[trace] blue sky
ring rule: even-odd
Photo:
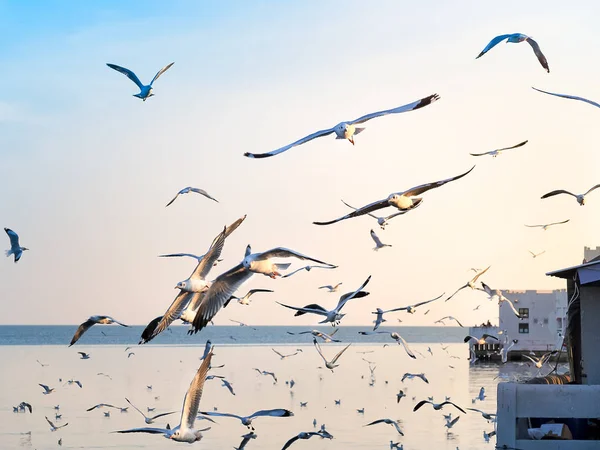
[[[374,307],[391,308],[453,291],[469,279],[469,267],[491,267],[485,282],[503,289],[563,288],[563,282],[546,277],[544,272],[580,262],[584,245],[597,246],[600,195],[581,209],[572,198],[538,199],[546,191],[561,188],[583,192],[596,183],[600,160],[594,145],[598,111],[591,106],[538,94],[530,86],[599,99],[600,65],[590,56],[600,38],[594,19],[600,6],[593,2],[567,10],[561,2],[527,3],[512,1],[492,4],[388,1],[371,5],[349,2],[0,2],[0,55],[5,63],[0,78],[0,191],[6,194],[0,204],[1,223],[19,232],[23,244],[31,249],[17,265],[5,257],[0,268],[0,302],[11,305],[1,323],[78,323],[91,314],[108,314],[126,322],[143,323],[162,313],[173,299],[175,284],[192,273],[193,261],[161,261],[156,254],[180,251],[203,253],[222,226],[247,213],[247,221],[226,242],[223,264],[213,270],[212,277],[238,263],[248,242],[258,251],[283,245],[341,266],[334,274],[312,272],[276,282],[256,275],[239,293],[256,286],[276,290],[276,296],[248,307],[228,308],[217,316],[217,324],[242,316],[252,323],[315,323],[274,308],[274,300],[295,304],[334,301],[316,287],[341,281],[350,289],[372,274],[370,300],[353,306],[345,320],[353,324],[368,323]],[[340,199],[359,206],[419,184],[462,173],[476,163],[476,169],[466,179],[425,195],[424,206],[399,219],[378,235],[393,248],[373,253],[368,217],[317,229],[311,222],[336,217],[347,212]],[[437,92],[442,100],[420,111],[371,121],[353,145],[324,137],[274,158],[259,161],[243,158],[244,151],[267,152],[317,130],[373,111],[401,105]],[[497,306],[472,292],[453,305],[441,305],[433,318],[414,315],[408,325],[426,325],[449,312],[465,323],[481,322],[497,313]],[[548,59],[552,73],[544,72],[527,44],[501,44],[477,61],[475,57],[494,35],[521,31],[536,38]],[[128,67],[147,83],[163,65],[176,63],[155,85],[155,96],[144,103],[132,96],[138,90],[127,78],[105,66],[109,62]],[[165,210],[164,205],[180,189],[189,185],[204,188],[221,201],[217,204],[187,195]],[[528,145],[498,158],[474,158],[468,155],[514,144],[527,139]],[[571,218],[570,226],[541,232],[522,225]],[[478,302],[486,302],[479,316],[471,311]],[[547,252],[533,261],[527,250]]]

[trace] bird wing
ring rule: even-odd
[[[136,428],[124,430],[119,430],[114,432],[117,433],[141,433],[160,434],[171,435],[173,431],[174,430],[159,428],[148,427],[144,427],[142,428]]]
[[[161,319],[156,326],[149,338],[144,341],[144,343],[152,339],[168,328],[171,324],[171,323],[180,318],[183,312],[192,300],[192,299],[200,297],[200,293],[192,292],[180,291]]]
[[[463,413],[466,414],[466,412],[460,407],[454,403],[449,401],[444,401],[446,402],[441,403],[442,406],[448,404],[452,405],[453,406]]]
[[[570,219],[568,219],[560,222],[556,222],[548,224],[548,226],[560,224],[562,224],[566,223],[570,221]]]
[[[285,450],[291,446],[295,441],[299,439],[299,435],[297,435],[288,440],[284,445],[281,450]]]
[[[383,245],[383,244],[379,238],[374,231],[375,230],[371,230],[370,233],[371,236],[377,247],[382,247]]]
[[[115,406],[108,404],[100,403],[102,404],[98,404],[92,407],[87,409],[86,411],[88,412],[93,410],[97,408],[105,407],[109,407],[116,408]]]
[[[271,348],[273,352],[274,352],[282,358],[284,358],[284,355],[283,355],[276,350],[272,348]]]
[[[214,239],[205,255],[196,267],[190,277],[197,279],[204,280],[214,265],[214,264],[220,256],[223,249],[226,237],[227,228],[225,226],[222,232]]]
[[[143,330],[139,343],[140,344],[147,342],[153,338],[153,334],[158,324],[162,319],[163,316],[159,316],[149,322],[145,329]],[[126,350],[127,351],[130,347],[127,347]]]
[[[379,419],[377,420],[376,420],[372,422],[365,425],[365,426],[369,426],[381,423],[386,423],[386,419]]]
[[[483,274],[487,272],[491,266],[491,265],[484,269],[484,270],[479,272],[472,278],[471,283],[475,283]]]
[[[248,298],[249,297],[256,293],[262,293],[260,292],[269,293],[275,292],[273,290],[265,289],[251,289],[247,294]]]
[[[155,81],[165,72],[175,63],[173,62],[171,63],[159,70],[150,83],[150,86],[152,86]]]
[[[553,93],[532,87],[534,90],[551,95],[564,98],[576,100],[585,102],[592,105],[600,108],[600,104],[582,97],[575,96],[563,94]]]
[[[148,417],[127,398],[125,398],[128,403],[136,410],[146,418]]]
[[[56,428],[52,421],[50,421],[47,417],[46,415],[45,418],[48,423],[52,428]]]
[[[212,200],[218,203],[218,200],[213,197],[206,192],[205,190],[198,188],[193,188],[193,186],[190,190],[193,192],[200,194],[206,197],[207,198]]]
[[[370,274],[369,277],[365,281],[356,291],[342,295],[339,300],[338,304],[335,309],[339,312],[347,302],[353,298],[360,298],[370,294],[367,292],[363,292],[362,290],[369,282],[371,278]]]
[[[533,39],[529,36],[526,40],[530,45],[543,68],[549,73],[550,72],[549,67],[547,60],[545,56],[542,52],[540,48],[538,43]]]
[[[311,304],[301,308],[287,305],[283,304],[279,302],[275,302],[284,307],[298,311],[294,316],[299,316],[308,313],[322,315],[326,316],[328,311],[324,308],[319,305],[315,304]]]
[[[347,203],[342,199],[342,203],[348,207],[354,210],[355,210],[359,209],[352,206]],[[373,218],[378,219],[378,217],[371,213],[366,214]],[[403,211],[402,213],[404,213]]]
[[[195,376],[192,381],[183,401],[183,408],[180,422],[182,426],[185,426],[189,429],[193,429],[194,423],[197,415],[205,381],[213,354],[212,350],[202,362]]]
[[[19,244],[19,238],[17,234],[12,230],[8,228],[4,228],[5,231],[9,237],[11,245],[11,248],[16,248],[20,247]]]
[[[584,195],[584,196],[590,193],[596,189],[600,187],[600,184],[598,184],[594,186],[587,191]]]
[[[413,412],[415,412],[419,409],[425,404],[430,403],[428,404],[432,404],[433,403],[427,400],[423,400],[418,403],[417,403],[413,409]]]
[[[453,181],[460,179],[468,174],[474,169],[475,165],[465,173],[447,179],[429,183],[414,187],[400,194],[406,197],[410,197],[419,195],[429,190],[436,188]]]
[[[452,298],[459,292],[463,289],[464,289],[468,287],[468,284],[465,284],[459,288],[450,296],[445,300],[446,302],[450,300]]]
[[[93,319],[89,319],[88,320],[81,324],[76,331],[69,345],[69,347],[75,344],[86,331],[96,323]]]
[[[238,265],[218,276],[205,294],[199,306],[195,317],[193,321],[194,331],[195,333],[206,326],[223,306],[224,304],[239,287],[253,275],[253,273],[244,268],[242,264]]]
[[[493,150],[491,151],[490,151],[482,153],[468,153],[472,156],[481,156],[488,155],[494,152],[494,150]]]
[[[335,356],[331,361],[331,364],[335,364],[337,361],[341,356],[352,344],[351,343],[349,344],[337,354]]]
[[[499,149],[496,151],[503,151],[511,149],[519,148],[519,147],[523,146],[528,143],[528,140],[527,140],[513,146]]]
[[[460,327],[464,327],[459,320],[453,317],[451,317],[451,319],[457,322],[457,323]]]
[[[126,68],[113,64],[107,63],[107,66],[114,70],[118,71],[126,76],[137,85],[140,89],[141,90],[144,86],[134,72]]]
[[[167,203],[165,207],[167,207],[171,205],[178,197],[181,193],[181,191],[177,193],[174,198]]]
[[[283,147],[277,149],[270,152],[257,154],[248,152],[244,153],[244,156],[251,158],[264,158],[274,156],[278,154],[282,153],[296,146],[303,144],[312,140],[316,138],[328,135],[334,132],[334,128],[330,128],[328,129],[320,130]]]
[[[391,424],[395,427],[397,431],[400,435],[404,436],[404,434],[401,430],[397,421],[392,421]]]
[[[312,258],[295,251],[285,248],[281,247],[277,247],[257,255],[256,258],[257,261],[261,261],[266,260],[272,258],[279,258],[294,257],[301,260],[306,260],[330,266],[332,266],[331,264]]]
[[[428,105],[436,101],[440,98],[438,94],[434,94],[408,104],[391,109],[376,112],[364,115],[348,123],[353,124],[360,124],[377,117],[379,117],[390,114],[394,114],[406,112],[418,109]]]
[[[482,287],[484,292],[485,292],[491,297],[495,296],[494,295],[494,293],[492,290],[488,285],[483,282],[481,282]]]
[[[198,413],[207,416],[212,416],[229,417],[236,418],[240,420],[244,419],[241,416],[229,413],[223,413],[215,411],[198,411]]]
[[[512,35],[510,34],[504,34],[506,35],[501,35],[494,37],[480,53],[476,58],[477,59],[484,55],[487,52],[499,43],[504,40],[510,37]]]
[[[543,199],[560,194],[566,194],[576,197],[576,195],[568,191],[564,190],[555,190],[545,194],[540,198]]]
[[[152,421],[160,417],[172,414],[173,414],[177,411],[172,411],[174,412],[170,412],[162,413],[158,414],[150,418]]]
[[[522,354],[522,356],[528,359],[535,364],[539,363],[537,362],[539,361],[535,360],[529,356],[525,354]]]
[[[402,336],[399,336],[399,342],[404,348],[409,357],[413,358],[411,359],[416,359],[416,357],[409,347],[407,343]]]
[[[205,256],[203,255],[199,256],[194,254],[188,253],[176,253],[172,254],[168,254],[158,255],[158,257],[190,257],[195,259],[199,261]]]
[[[368,214],[374,211],[390,206],[388,199],[388,198],[380,200],[367,205],[357,209],[337,219],[325,222],[313,222],[313,224],[320,225],[327,225],[335,223],[343,220],[360,216],[366,214]]]
[[[326,364],[328,364],[328,362],[326,358],[324,356],[321,349],[319,344],[316,338],[313,338],[313,342],[314,346],[321,357],[325,363]]]
[[[321,286],[317,289],[327,289],[332,290],[333,288],[333,286],[331,285],[323,285],[325,286]]]
[[[508,299],[502,296],[501,298],[500,296],[500,301],[501,303],[504,302],[508,303],[514,314],[519,318],[521,317],[519,313],[514,306],[512,302]]]
[[[482,414],[484,414],[484,412],[480,410],[473,408],[467,408],[465,409],[481,413]]]
[[[286,417],[293,416],[292,412],[286,409],[271,409],[269,410],[260,410],[253,413],[252,415],[248,416],[248,418],[252,418],[264,416],[279,417]]]
[[[435,298],[425,301],[417,303],[411,306],[414,308],[415,308],[422,305],[430,303],[441,298],[445,293],[444,293],[439,296]]]

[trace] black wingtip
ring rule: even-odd
[[[248,152],[246,152],[245,151],[244,156],[253,159],[258,159],[265,158],[273,156],[274,155],[266,153],[264,154],[256,154]]]

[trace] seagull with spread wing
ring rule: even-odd
[[[586,98],[570,95],[554,93],[546,91],[532,87],[532,89],[533,89],[540,92],[551,95],[568,99],[576,100],[584,102],[600,108],[600,104],[591,100],[585,99]]]
[[[333,265],[329,266],[315,265],[309,265],[302,267],[295,270],[294,271],[282,276],[282,278],[286,278],[304,270],[305,271],[310,272],[313,268],[326,269],[334,269],[338,267],[338,266]]]
[[[502,151],[518,148],[523,146],[528,143],[528,140],[527,140],[520,143],[510,147],[503,148],[497,149],[482,153],[470,153],[471,156],[480,156],[489,155],[495,158],[496,157],[501,154]]]
[[[349,347],[352,344],[349,344],[345,347],[332,358],[331,361],[328,361],[323,354],[320,346],[316,338],[313,338],[313,344],[319,354],[325,363],[325,367],[329,369],[333,372],[333,369],[340,365],[335,363]]]
[[[6,256],[9,257],[14,254],[14,263],[18,262],[22,255],[23,251],[30,250],[25,247],[21,247],[19,243],[19,238],[17,234],[12,230],[8,228],[3,228],[9,237],[11,248],[5,251]]]
[[[537,228],[542,228],[545,232],[550,226],[568,223],[570,220],[571,219],[567,219],[567,220],[545,224],[529,225],[525,224],[526,227]]]
[[[127,398],[125,398],[127,402],[143,416],[146,424],[152,424],[157,418],[176,413],[176,411],[165,413],[158,414],[154,416],[150,417],[147,416],[138,408]]]
[[[61,428],[65,427],[69,424],[68,423],[62,424],[64,425],[57,426],[45,416],[45,418],[49,425],[52,432],[56,431]]]
[[[287,331],[287,334],[293,335],[300,334],[298,335],[305,334],[311,334],[315,337],[318,337],[322,339],[325,343],[336,342],[341,342],[341,341],[333,338],[333,337],[338,330],[337,328],[330,334],[329,334],[322,332],[318,330],[309,330],[296,333],[291,332]]]
[[[513,33],[511,34],[506,34],[497,36],[492,39],[476,58],[477,59],[485,54],[499,43],[505,40],[508,43],[519,43],[526,41],[530,45],[543,68],[549,73],[550,72],[548,63],[537,42],[530,37],[526,35],[519,33]]]
[[[344,283],[340,282],[335,285],[327,285],[321,286],[317,289],[327,289],[329,293],[333,293],[338,291],[340,286]]]
[[[274,384],[278,382],[278,380],[274,372],[270,372],[265,370],[261,370],[257,368],[252,369],[256,371],[261,375],[266,376],[270,376],[273,378],[274,382]]]
[[[448,405],[448,404],[453,406],[460,411],[465,414],[467,413],[460,407],[454,403],[450,401],[445,401],[439,404],[437,404],[431,401],[427,400],[423,400],[416,404],[414,408],[413,407],[413,412],[415,412],[419,409],[424,405],[426,404],[430,404],[432,405],[434,410],[439,410],[443,408],[443,406]]]
[[[529,250],[529,252],[532,256],[534,259],[538,257],[539,256],[540,256],[546,252],[545,250],[541,251],[543,252],[535,253]]]
[[[96,315],[94,316],[90,316],[88,320],[81,324],[76,331],[69,345],[69,347],[75,344],[88,329],[97,324],[101,324],[105,325],[112,324],[117,324],[124,327],[129,327],[129,326],[116,320],[109,316]]]
[[[450,296],[444,301],[448,302],[451,298],[463,289],[467,288],[471,288],[473,290],[477,289],[476,284],[477,280],[492,266],[488,266],[485,270],[477,272],[475,276],[464,285],[459,288]]]
[[[488,285],[481,281],[482,288],[484,289],[478,288],[478,290],[485,292],[488,296],[491,301],[494,297],[498,297],[498,303],[500,306],[503,302],[507,303],[517,318],[521,318],[519,313],[514,306],[512,302],[503,295],[501,290],[497,289],[491,289]]]
[[[366,214],[370,217],[376,219],[378,224],[383,231],[388,224],[388,221],[395,217],[403,215],[410,210],[405,210],[403,211],[399,211],[389,215],[385,217],[378,217],[371,213]],[[345,205],[352,209],[356,211],[358,209],[350,205],[343,200],[341,200]],[[422,203],[417,204],[414,209]]]
[[[444,323],[442,322],[446,319],[450,320],[454,320],[460,327],[465,327],[461,324],[462,323],[455,318],[456,317],[450,316],[446,316],[434,322],[435,323]]]
[[[422,202],[422,198],[417,196],[426,192],[444,185],[448,183],[459,179],[467,175],[476,167],[474,166],[466,172],[457,176],[446,179],[417,186],[402,192],[392,193],[386,198],[362,207],[346,215],[336,219],[325,222],[312,222],[317,225],[327,225],[348,219],[361,216],[386,207],[392,206],[401,211],[406,211],[414,209]]]
[[[405,379],[413,380],[411,379],[415,378],[419,378],[426,383],[429,384],[429,382],[424,373],[415,374],[411,373],[406,373],[402,376],[401,381],[402,382],[404,382]]]
[[[468,335],[464,338],[464,342],[467,343],[478,345],[483,345],[487,343],[499,343],[499,339],[495,336],[487,334],[484,333],[481,338],[473,337],[475,336]]]
[[[199,188],[191,187],[186,187],[182,189],[175,195],[175,197],[165,206],[167,207],[173,203],[178,197],[180,195],[186,194],[191,192],[200,194],[218,203],[218,200],[217,200],[206,192],[205,190]]]
[[[408,104],[391,109],[376,112],[362,116],[352,121],[342,122],[331,128],[318,131],[309,135],[290,144],[270,152],[258,154],[247,152],[243,155],[250,158],[264,158],[271,157],[284,152],[294,147],[305,143],[317,138],[335,133],[337,139],[346,139],[354,145],[354,136],[365,129],[355,126],[364,123],[372,119],[386,115],[402,113],[418,109],[428,105],[436,101],[440,98],[437,94],[434,94]]]
[[[298,351],[297,351],[293,353],[285,355],[272,348],[271,348],[273,352],[277,354],[280,358],[281,360],[285,360],[283,359],[288,358],[296,355],[300,352]]]
[[[361,298],[369,295],[369,293],[361,290],[369,283],[371,276],[369,276],[366,280],[356,291],[342,295],[336,307],[332,310],[328,310],[317,304],[310,304],[303,307],[295,307],[276,302],[280,305],[297,311],[293,316],[300,316],[309,313],[319,315],[326,317],[319,323],[325,323],[329,322],[334,326],[339,323],[345,314],[341,313],[341,310],[348,301],[354,298]]]
[[[253,420],[258,417],[289,417],[294,415],[293,412],[286,409],[272,409],[270,410],[260,410],[248,416],[240,416],[235,414],[227,413],[223,413],[215,411],[200,411],[199,413],[203,415],[209,416],[226,417],[230,417],[239,419],[243,425],[254,431],[254,428],[252,424]]]
[[[382,423],[388,424],[393,426],[400,435],[404,436],[404,434],[400,428],[398,420],[394,420],[387,418],[383,419],[379,419],[365,425],[363,426],[369,426]]]
[[[321,431],[315,432],[309,431],[311,432],[301,432],[297,435],[288,440],[284,445],[281,450],[285,450],[291,446],[295,442],[298,440],[308,440],[314,436],[318,436],[322,438],[326,437],[332,440],[333,436],[326,432]]]
[[[383,244],[379,237],[376,234],[372,228],[370,232],[371,237],[375,243],[376,246],[372,250],[377,251],[382,248],[387,247],[392,247],[392,245],[387,244]]]
[[[275,292],[273,290],[265,289],[251,289],[242,297],[231,296],[230,300],[235,299],[239,304],[246,305],[250,305],[250,297],[255,294],[258,293],[271,293]]]
[[[561,194],[566,194],[575,197],[580,206],[585,206],[585,197],[590,193],[600,187],[600,184],[597,184],[589,189],[589,190],[582,194],[575,194],[565,190],[555,190],[547,193],[542,196],[541,199],[549,198],[550,197]]]
[[[107,63],[108,67],[121,73],[126,76],[139,87],[140,93],[132,95],[141,99],[145,102],[148,98],[154,95],[153,90],[153,83],[165,72],[175,63],[173,62],[159,70],[152,80],[149,85],[143,85],[139,79],[134,72],[126,68],[113,64]]]
[[[403,346],[406,352],[413,360],[417,358],[408,345],[408,343],[397,332],[377,331],[359,331],[358,333],[362,335],[385,334],[389,334],[391,338],[397,342],[398,344]]]
[[[248,244],[246,251],[245,257],[242,263],[243,267],[249,271],[255,273],[259,273],[274,278],[282,275],[277,271],[287,269],[290,265],[289,263],[283,264],[278,264],[273,262],[272,259],[277,258],[288,258],[293,257],[301,260],[305,260],[333,267],[333,265],[305,255],[289,249],[281,247],[274,248],[265,252],[259,253],[251,253],[251,246]]]

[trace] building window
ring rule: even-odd
[[[520,317],[524,319],[529,318],[529,308],[519,308],[518,310]]]
[[[522,334],[528,334],[529,332],[529,324],[527,323],[520,323],[519,326],[519,333]]]

